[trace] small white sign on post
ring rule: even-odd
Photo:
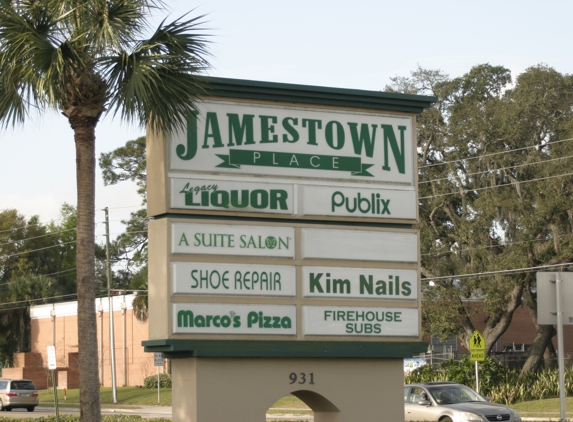
[[[57,367],[57,362],[56,357],[55,346],[47,346],[48,366],[49,370],[55,370]]]
[[[160,397],[160,376],[159,367],[162,367],[164,364],[164,360],[162,356],[162,353],[154,353],[154,364],[157,368],[157,382],[158,400],[158,404],[162,403],[161,402]]]
[[[164,360],[162,356],[162,353],[154,353],[154,366],[162,367],[164,364]]]
[[[47,346],[47,351],[48,367],[51,372],[52,383],[53,387],[54,399],[56,418],[56,422],[59,422],[59,410],[57,390],[55,371],[57,367],[57,363],[55,347],[54,345]]]

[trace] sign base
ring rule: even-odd
[[[202,422],[223,421],[246,422],[266,422],[266,411],[278,400],[284,396],[293,395],[305,402],[314,412],[314,422],[348,422],[352,421],[371,422],[383,420],[404,420],[403,395],[403,359],[395,359],[248,358],[207,358],[181,358],[172,360],[173,422]]]

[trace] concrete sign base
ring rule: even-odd
[[[268,409],[283,396],[293,395],[299,398],[314,410],[314,422],[371,422],[383,420],[404,420],[403,396],[403,359],[325,359],[303,358],[181,358],[172,360],[173,422],[211,422],[215,421],[252,422],[265,422]]]

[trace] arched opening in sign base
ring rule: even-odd
[[[294,396],[298,398],[308,406],[314,413],[314,422],[339,422],[341,414],[339,409],[330,401],[322,395],[310,390],[297,390],[290,393]]]

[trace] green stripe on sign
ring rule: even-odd
[[[334,171],[344,171],[352,173],[353,175],[372,176],[367,170],[373,164],[363,164],[360,157],[352,157],[329,155],[292,153],[250,150],[245,150],[229,149],[229,155],[216,155],[224,161],[216,167],[226,168],[240,168],[240,165],[302,169],[310,169]]]
[[[259,341],[237,340],[185,340],[163,339],[142,341],[145,352],[162,352],[164,357],[173,358],[204,357],[290,357],[323,358],[386,358],[397,359],[410,358],[415,354],[426,351],[428,346],[427,342],[380,342],[328,341]]]

